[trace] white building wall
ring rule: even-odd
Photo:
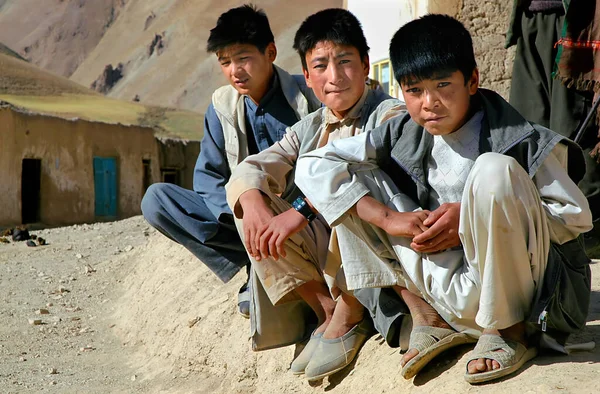
[[[370,58],[371,62],[377,62],[389,57],[389,44],[395,32],[404,24],[413,19],[416,13],[414,0],[348,0],[347,3],[348,10],[354,14],[361,22],[368,43],[370,47]]]
[[[389,44],[396,31],[404,24],[414,19],[427,13],[428,5],[428,1],[418,0],[346,0],[347,9],[355,15],[361,22],[365,36],[370,47],[370,60],[372,65],[383,60],[389,59]],[[394,96],[400,97],[400,94],[392,75],[389,75],[390,81],[395,87],[391,92]],[[370,77],[376,79],[383,83],[382,78],[375,74],[376,68],[372,66]]]

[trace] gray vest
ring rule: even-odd
[[[237,165],[249,155],[245,117],[245,108],[244,97],[237,92],[230,84],[216,90],[212,97],[212,103],[223,130],[227,160],[231,173]],[[298,121],[319,108],[321,104],[312,91],[306,84],[303,76],[292,76],[282,69],[274,65],[275,72],[277,73],[282,91],[287,101],[296,114]]]
[[[528,122],[511,106],[495,92],[480,88],[477,98],[484,112],[484,117],[479,149],[480,153],[493,152],[504,154],[512,157],[533,177],[543,162],[558,143],[568,145],[568,172],[572,180],[577,183],[581,180],[585,171],[584,155],[579,146],[566,138],[542,126]],[[530,321],[539,324],[541,329],[551,334],[560,341],[564,341],[569,333],[579,330],[585,325],[591,291],[590,259],[586,256],[581,237],[561,245],[551,243],[548,263],[540,297],[535,301]],[[392,120],[374,136],[380,167],[390,175],[401,190],[422,206],[428,204],[429,192],[424,164],[433,142],[433,137],[407,115]],[[384,154],[391,151],[391,155]]]

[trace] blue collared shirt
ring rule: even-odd
[[[201,149],[194,172],[194,190],[203,197],[206,204],[213,214],[215,218],[226,223],[233,223],[232,213],[226,201],[225,186],[231,175],[226,156],[223,129],[212,104],[210,104],[205,114],[204,129],[204,136],[201,142]],[[291,126],[299,120],[296,114],[287,101],[283,93],[276,73],[275,72],[271,88],[257,106],[248,96],[244,96],[246,126],[247,134],[255,138],[248,138],[248,145],[250,154],[257,153],[267,148],[284,136],[287,127]]]

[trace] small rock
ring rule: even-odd
[[[85,267],[85,272],[86,274],[90,274],[96,272],[96,271],[91,265],[87,264]]]
[[[44,308],[40,309],[39,309],[34,312],[38,315],[46,314],[49,314],[49,311],[46,309],[42,309]]]
[[[137,377],[136,375],[132,375],[131,377],[131,381],[136,381]]]
[[[35,247],[37,246],[35,242],[31,240],[27,240],[26,243],[27,246],[30,247]]]
[[[28,360],[24,357],[20,357],[19,360],[20,362],[24,362]]]
[[[190,328],[194,326],[195,324],[201,320],[201,317],[196,317],[188,321],[188,327]]]
[[[79,348],[80,352],[91,351],[96,349],[90,345],[88,345],[83,347]]]
[[[62,294],[63,293],[67,293],[71,291],[67,289],[63,286],[59,286],[58,291],[58,292]]]
[[[56,374],[58,373],[56,368],[50,368],[48,371],[48,373],[52,375],[52,374]]]
[[[54,304],[50,302],[46,304],[46,307],[52,307],[53,305]]]
[[[48,383],[50,384],[48,385],[52,386],[57,384],[57,382],[56,381],[52,381]]]
[[[40,325],[42,324],[42,320],[40,319],[39,319],[32,318],[28,319],[28,321],[30,325]]]
[[[64,249],[68,251],[72,250],[73,246],[72,248],[72,245],[69,245]]]
[[[78,253],[74,256],[78,259],[84,258],[82,257],[84,256],[80,253]]]
[[[74,321],[78,321],[82,319],[79,317],[71,317],[71,319],[69,320]]]
[[[126,251],[124,252],[131,252],[129,251],[133,250],[133,246],[129,245],[127,245],[124,250]]]
[[[73,307],[68,307],[64,309],[68,312],[74,312],[81,311],[81,308],[77,306]]]

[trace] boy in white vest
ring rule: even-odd
[[[498,379],[516,371],[536,355],[538,345],[564,342],[568,334],[585,326],[590,294],[590,268],[579,235],[593,228],[587,200],[577,186],[586,168],[580,147],[557,133],[527,121],[495,92],[479,88],[479,73],[475,61],[471,36],[459,21],[446,15],[428,15],[402,26],[391,41],[390,56],[395,76],[402,89],[408,113],[357,137],[340,140],[300,157],[296,169],[296,183],[332,227],[355,235],[351,243],[340,244],[348,288],[392,287],[404,299],[414,319],[408,352],[402,357],[402,376],[410,379],[439,353],[459,344],[478,342],[465,367],[465,379],[472,384]]]
[[[208,39],[207,50],[215,54],[222,72],[230,84],[216,90],[205,114],[204,133],[194,175],[194,190],[187,190],[172,184],[161,183],[150,186],[142,201],[142,211],[147,221],[165,235],[188,249],[214,272],[225,283],[244,267],[249,268],[248,257],[235,226],[232,213],[227,204],[224,187],[236,166],[247,156],[264,150],[283,137],[286,128],[318,108],[320,104],[306,85],[303,76],[292,76],[273,64],[278,53],[266,14],[253,6],[246,5],[231,9],[220,16]],[[249,316],[249,293],[246,284],[240,289],[238,300],[238,311],[245,317]]]

